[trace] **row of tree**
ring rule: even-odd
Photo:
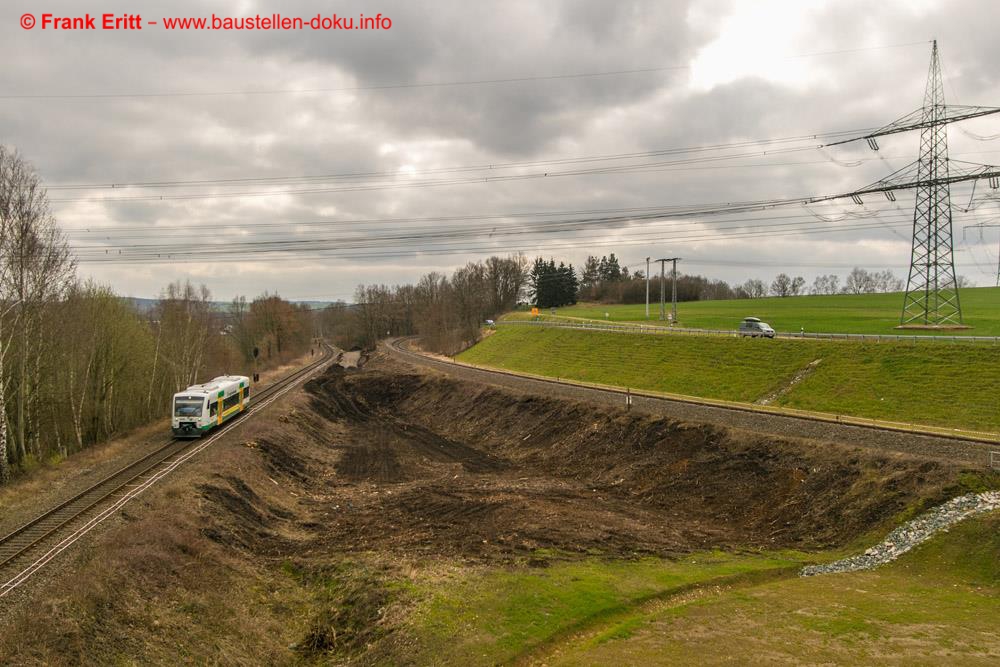
[[[838,275],[834,274],[819,275],[815,278],[811,288],[807,289],[805,279],[800,276],[792,277],[782,272],[769,284],[757,279],[749,279],[734,289],[736,298],[759,298],[767,296],[787,297],[807,294],[818,295],[847,294],[865,294],[895,292],[903,289],[903,281],[895,276],[890,270],[871,272],[856,266],[848,275],[842,286]],[[967,282],[962,278],[963,286],[967,286]]]
[[[661,290],[669,299],[674,287],[671,277],[654,276],[648,284],[642,271],[630,272],[612,253],[602,257],[589,256],[578,276],[572,264],[538,257],[530,265],[523,256],[494,257],[459,268],[450,277],[437,272],[426,274],[414,285],[361,285],[356,292],[356,304],[336,303],[323,310],[320,325],[343,347],[367,347],[386,336],[420,334],[424,345],[431,350],[451,354],[475,340],[484,321],[524,303],[542,308],[563,306],[585,300],[609,303],[644,303],[649,289],[651,301],[658,301]],[[806,294],[865,293],[899,291],[903,283],[889,271],[871,272],[856,267],[841,286],[839,277],[832,274],[817,277],[809,290],[804,277],[780,273],[769,283],[753,278],[738,286],[696,275],[678,274],[676,286],[678,301],[796,296]]]
[[[761,298],[767,296],[785,297],[802,295],[861,294],[895,292],[903,289],[904,283],[889,270],[872,272],[856,266],[841,284],[841,277],[833,273],[817,276],[809,288],[804,277],[780,273],[770,282],[752,278],[739,285],[731,285],[722,280],[716,280],[696,275],[678,275],[676,288],[679,301],[745,298]],[[579,293],[576,298],[559,299],[560,305],[578,300],[611,303],[641,303],[645,301],[647,287],[644,272],[640,270],[630,273],[627,266],[621,266],[615,253],[603,257],[587,256],[578,283]],[[657,300],[661,290],[660,277],[653,275],[649,283],[652,300]],[[673,288],[671,278],[667,277],[663,288],[668,294]],[[972,286],[968,279],[959,276],[959,287]],[[555,266],[551,259],[547,266]]]
[[[493,256],[481,262],[470,263],[456,270],[449,276],[436,272],[428,273],[411,285],[360,285],[355,292],[355,304],[335,303],[322,310],[319,322],[320,330],[342,348],[369,347],[385,336],[419,334],[427,349],[450,354],[477,339],[483,321],[515,308],[526,291],[528,283],[528,263],[523,255],[505,257]]]
[[[314,313],[270,294],[249,302],[240,297],[228,309],[212,302],[208,289],[181,282],[169,285],[152,309],[144,312],[103,285],[79,281],[67,241],[49,212],[45,192],[33,168],[17,153],[0,145],[0,483],[6,482],[20,469],[66,455],[168,414],[172,393],[223,372],[249,372],[256,360],[262,368],[282,362],[307,350],[313,333]]]

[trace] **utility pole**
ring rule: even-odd
[[[665,309],[665,263],[669,261],[673,263],[672,274],[673,287],[672,288],[672,321],[676,322],[676,303],[677,299],[676,284],[676,262],[682,258],[677,257],[672,258],[663,258],[654,260],[661,263],[661,275],[660,288],[661,296],[660,321],[666,320]]]
[[[649,304],[650,278],[650,257],[646,257],[646,301],[645,314],[647,321],[650,315]]]
[[[676,324],[677,320],[677,262],[680,258],[675,258],[671,259],[672,263],[672,316],[671,320],[672,324]]]
[[[660,299],[660,315],[659,319],[662,321],[665,320],[665,263],[669,259],[659,259],[654,261],[661,262]]]

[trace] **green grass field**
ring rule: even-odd
[[[418,664],[497,664],[602,665],[615,664],[996,664],[1000,651],[1000,512],[960,524],[876,571],[801,578],[789,567],[807,558],[802,554],[696,554],[673,560],[554,562],[546,568],[516,567],[431,579],[407,624]]]
[[[633,561],[606,561],[596,558],[580,561],[561,562],[557,559],[545,568],[495,569],[445,582],[428,582],[426,597],[412,616],[411,623],[422,644],[433,648],[417,660],[417,664],[506,664],[528,652],[550,643],[577,627],[603,619],[610,620],[643,602],[685,587],[731,577],[739,578],[784,570],[787,577],[802,561],[801,556],[779,554],[745,555],[715,552],[689,555],[678,561],[650,558]]]
[[[773,396],[773,405],[844,415],[934,426],[1000,432],[1000,349],[992,345],[879,343],[783,339],[769,340],[697,335],[650,335],[506,326],[458,356],[459,361],[560,378],[694,396],[750,403]],[[790,385],[792,379],[818,358],[819,362],[799,381]]]
[[[778,331],[797,332],[804,328],[806,332],[892,334],[919,334],[928,332],[896,330],[904,296],[899,293],[888,294],[812,296],[739,300],[687,302],[678,304],[678,320],[682,327],[734,330],[745,316],[755,316],[767,321]],[[967,335],[1000,336],[1000,288],[967,288],[960,293],[965,322],[973,329],[949,332],[945,335]],[[645,304],[625,305],[582,304],[556,310],[559,315],[614,321],[645,321]],[[658,323],[659,303],[651,304],[651,322]]]

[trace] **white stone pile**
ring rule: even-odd
[[[916,546],[926,541],[936,534],[971,516],[1000,509],[1000,490],[974,494],[969,494],[954,498],[895,529],[880,543],[861,554],[827,564],[806,566],[801,572],[801,576],[809,576],[872,569],[895,560]]]

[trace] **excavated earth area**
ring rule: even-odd
[[[653,418],[475,384],[427,373],[403,372],[378,359],[361,372],[333,370],[307,384],[311,410],[296,423],[309,441],[339,455],[322,475],[330,496],[317,529],[334,549],[390,550],[412,554],[455,554],[474,559],[504,559],[527,555],[540,548],[604,555],[663,554],[708,548],[821,548],[843,544],[918,501],[943,499],[958,470],[950,464],[922,458],[883,454],[832,443],[781,440],[723,428]],[[297,459],[278,442],[265,442],[260,448],[272,453],[275,463]],[[302,480],[316,477],[301,469]]]
[[[915,506],[931,506],[952,496],[962,468],[944,461],[828,443],[779,439],[710,425],[680,422],[455,379],[376,355],[360,368],[333,367],[220,441],[93,534],[67,558],[35,580],[0,613],[0,662],[36,664],[221,662],[231,664],[275,664],[332,655],[392,661],[407,653],[406,637],[394,631],[405,617],[394,581],[441,568],[545,564],[545,558],[668,556],[704,549],[818,549],[845,544]]]

